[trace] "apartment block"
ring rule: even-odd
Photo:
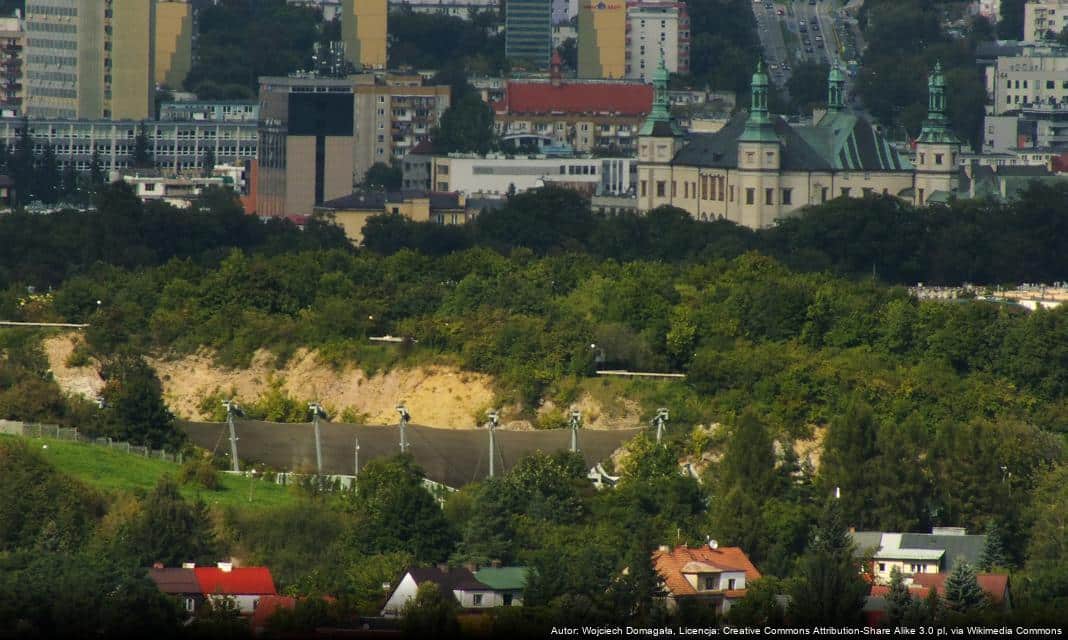
[[[689,74],[690,56],[690,20],[685,2],[670,0],[628,0],[627,4],[625,77],[650,82],[654,71],[663,59],[665,68],[671,73]]]
[[[194,15],[192,5],[188,0],[158,0],[156,8],[156,25],[155,82],[162,86],[174,89],[181,88],[191,68],[192,62],[192,45],[194,30]]]
[[[590,195],[621,195],[632,193],[638,162],[630,158],[610,158],[586,156],[565,156],[488,154],[483,156],[472,154],[451,154],[447,156],[434,156],[431,162],[431,183],[435,191],[457,192],[470,197],[502,198],[510,191],[521,192],[551,184],[568,187]],[[405,179],[409,177],[406,164]]]
[[[1022,44],[1011,47],[1002,47],[1002,55],[984,61],[988,98],[988,112],[997,115],[1037,105],[1068,107],[1068,48],[1049,45]]]
[[[468,20],[478,13],[486,11],[495,12],[499,11],[501,0],[389,0],[390,9],[409,11],[416,13],[454,17]]]
[[[51,146],[60,164],[65,167],[72,164],[80,172],[88,171],[95,152],[105,171],[116,171],[130,166],[136,139],[142,124],[134,121],[0,118],[0,143],[13,147],[26,127],[34,143],[34,153],[41,154],[47,144]],[[159,171],[174,174],[196,174],[204,170],[203,161],[209,154],[214,156],[216,164],[244,164],[257,158],[258,136],[256,123],[192,122],[148,122],[144,123],[150,153]]]
[[[511,60],[532,65],[536,68],[544,68],[549,65],[552,48],[552,0],[509,0],[506,5],[506,22],[505,26],[506,48],[506,56]]]
[[[198,101],[194,102],[165,102],[160,105],[160,120],[169,121],[239,122],[247,122],[255,124],[259,118],[259,103],[255,101],[215,101],[207,102]]]
[[[624,0],[581,0],[578,18],[578,74],[580,78],[599,78],[616,79],[624,77],[626,62],[627,7]]]
[[[25,33],[18,17],[0,19],[0,109],[16,112],[21,112],[25,95],[23,74],[25,38]]]
[[[1057,36],[1068,24],[1068,0],[1027,0],[1024,9],[1024,40],[1031,42],[1040,42],[1044,40],[1050,35]]]
[[[388,34],[388,0],[342,0],[341,28],[347,56],[357,69],[383,69],[387,66]]]
[[[386,74],[360,74],[341,79],[314,75],[260,78],[260,166],[258,209],[261,215],[278,216],[311,214],[313,208],[327,201],[349,195],[371,165],[377,162],[389,164],[404,156],[408,150],[427,139],[432,128],[449,105],[450,88],[446,86],[424,86],[421,77]]]
[[[39,118],[117,118],[145,119],[154,116],[155,45],[156,0],[47,0],[30,0],[26,6],[26,90],[25,111],[29,116]]]

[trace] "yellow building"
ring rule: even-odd
[[[448,193],[416,191],[386,192],[373,191],[369,192],[358,192],[326,202],[314,208],[314,214],[330,219],[341,226],[349,240],[356,245],[363,243],[363,230],[369,218],[385,214],[401,216],[414,222],[434,222],[438,224],[462,224],[467,221],[465,196],[457,193]]]
[[[128,0],[107,4],[98,0],[53,0],[47,5],[29,2],[26,13],[26,89],[25,111],[30,117],[83,119],[120,118],[143,119],[154,116],[154,72],[155,0]]]
[[[156,15],[155,83],[173,89],[181,88],[190,70],[192,62],[193,13],[191,4],[186,0],[158,0]]]
[[[578,77],[583,78],[623,78],[626,71],[626,23],[627,9],[625,0],[581,0],[578,18]]]
[[[388,0],[342,0],[342,12],[341,19],[342,39],[345,45],[347,58],[354,64],[357,69],[366,68],[384,69],[387,65],[388,11]]]

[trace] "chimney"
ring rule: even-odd
[[[498,559],[491,561],[491,567],[494,568],[501,568],[502,564],[502,561]]]
[[[664,553],[668,553],[671,551],[671,547],[668,545],[659,545],[658,549],[659,551]]]
[[[226,573],[232,572],[233,567],[233,562],[217,562],[217,568]]]
[[[719,549],[718,548],[718,541],[715,539],[711,539],[711,537],[708,541],[708,547],[713,550]]]
[[[182,564],[182,568],[185,569],[194,569],[197,565],[193,562],[183,562]]]
[[[155,562],[153,565],[153,569],[163,569],[165,565],[161,562]]]
[[[850,534],[854,534],[856,533],[856,529],[855,526],[850,526],[849,528],[848,526],[848,531]]]

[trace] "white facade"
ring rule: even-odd
[[[1068,24],[1068,0],[1027,0],[1024,11],[1024,41],[1039,42],[1045,39],[1047,33],[1059,34]]]
[[[1029,45],[1022,47],[1018,56],[999,56],[994,63],[986,67],[986,76],[990,113],[998,115],[1033,105],[1061,105],[1068,109],[1068,48]]]
[[[443,15],[467,20],[472,18],[474,14],[485,11],[494,11],[499,10],[501,0],[389,0],[390,10],[409,9],[415,13]]]
[[[229,599],[234,601],[239,611],[243,615],[251,615],[257,607],[262,596],[258,595],[208,595],[205,597],[215,603],[219,603]]]
[[[560,183],[583,188],[591,193],[621,195],[632,191],[632,174],[636,169],[636,161],[628,158],[555,158],[540,156],[507,156],[496,154],[484,156],[454,154],[447,157],[434,157],[431,170],[433,191],[458,192],[467,196],[503,196],[511,190],[521,192],[554,183]]]
[[[127,175],[122,176],[122,180],[133,187],[136,195],[143,201],[161,201],[181,209],[185,209],[191,207],[194,201],[202,195],[204,189],[213,186],[219,187],[232,186],[224,177],[196,178],[166,177],[154,176]]]
[[[665,67],[672,73],[679,73],[681,60],[681,73],[689,71],[689,21],[683,5],[678,2],[662,0],[633,0],[628,3],[627,26],[626,78],[650,82],[652,73],[658,66],[663,55]]]
[[[411,573],[406,573],[385,604],[381,613],[386,617],[400,617],[406,603],[415,598],[419,587]],[[453,590],[452,593],[462,608],[469,609],[489,608],[501,606],[505,606],[503,595],[488,588],[484,590]],[[512,605],[519,605],[522,601],[513,601]]]

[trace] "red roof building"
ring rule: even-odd
[[[1008,575],[1004,574],[983,573],[976,576],[980,587],[987,595],[993,606],[1003,608],[1011,607],[1011,600]],[[928,596],[932,588],[943,598],[945,594],[945,583],[949,574],[943,572],[931,574],[915,574],[906,579],[911,597],[915,600],[925,600]],[[864,608],[865,622],[871,626],[880,626],[886,619],[887,600],[890,590],[889,586],[876,584],[872,586]]]
[[[704,600],[719,613],[726,613],[733,602],[745,597],[748,583],[758,579],[762,576],[743,550],[737,547],[720,547],[713,542],[707,545],[692,548],[684,545],[673,548],[662,547],[654,553],[652,558],[654,566],[661,578],[667,597],[669,609],[674,608],[681,598]]]
[[[234,567],[228,563],[221,563],[216,567],[197,567],[193,570],[202,591],[205,595],[252,596],[277,595],[276,589],[269,569],[265,567]]]
[[[507,82],[501,99],[492,103],[498,132],[506,142],[510,141],[517,145],[569,145],[577,152],[618,149],[622,152],[633,151],[638,129],[652,107],[654,92],[652,86],[638,81],[565,80],[560,71],[559,55],[553,57],[552,71],[549,80],[515,80]]]

